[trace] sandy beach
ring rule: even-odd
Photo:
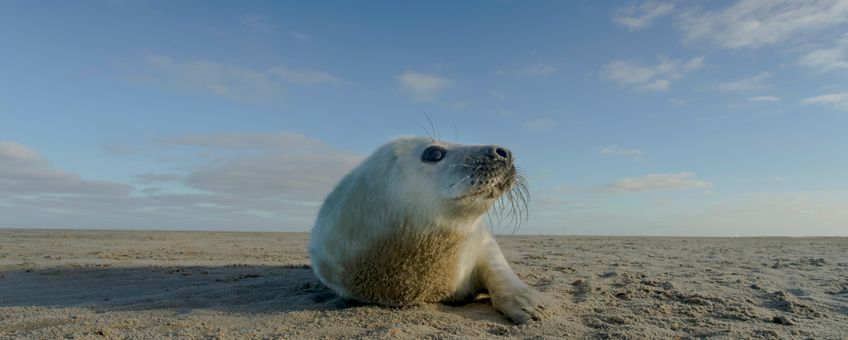
[[[543,320],[515,327],[494,309],[486,298],[464,306],[434,304],[402,308],[346,304],[320,283],[310,270],[306,249],[308,233],[256,233],[0,230],[0,338],[429,338],[727,338],[845,339],[848,335],[848,238],[677,238],[506,236],[498,240],[520,278],[548,296],[551,304]]]

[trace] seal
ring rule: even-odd
[[[401,306],[435,302],[455,303],[473,300],[481,294],[489,294],[494,307],[515,323],[524,323],[538,318],[543,307],[541,295],[521,281],[508,264],[489,229],[483,221],[484,214],[502,197],[508,198],[509,206],[516,207],[515,197],[526,204],[527,191],[509,150],[495,145],[461,145],[419,137],[407,137],[394,140],[382,146],[341,180],[323,203],[310,237],[309,252],[313,270],[320,281],[345,299],[391,306]]]

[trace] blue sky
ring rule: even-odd
[[[430,116],[443,140],[509,146],[529,178],[532,199],[529,220],[518,233],[626,235],[848,235],[848,1],[772,1],[598,2],[594,1],[342,2],[231,2],[171,1],[5,2],[0,13],[0,217],[0,227],[305,231],[310,228],[321,200],[345,172],[384,142],[401,135],[423,135]]]

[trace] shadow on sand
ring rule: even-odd
[[[345,308],[353,305],[341,299],[319,281],[308,266],[268,266],[229,265],[225,266],[180,266],[164,267],[154,266],[122,268],[118,267],[59,267],[35,270],[10,271],[0,273],[0,306],[26,306],[59,307],[86,306],[102,311],[211,308],[228,311],[253,313]]]

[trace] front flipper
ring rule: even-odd
[[[484,244],[478,261],[476,270],[479,282],[489,293],[494,307],[516,324],[522,324],[534,320],[539,320],[541,312],[544,308],[544,301],[541,294],[528,286],[517,277],[506,261],[494,239],[490,239]]]

